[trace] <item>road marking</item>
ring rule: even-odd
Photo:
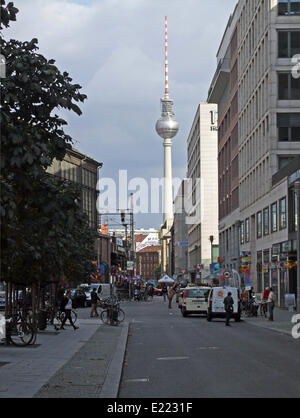
[[[196,349],[198,350],[219,350],[219,347],[200,347],[198,348]]]
[[[189,359],[189,357],[166,357],[162,358],[157,358],[157,360],[162,361],[170,361],[185,360]]]
[[[147,383],[149,382],[149,378],[144,378],[142,379],[126,379],[125,382],[128,383]]]

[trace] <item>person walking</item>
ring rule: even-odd
[[[168,293],[169,309],[172,309],[172,301],[175,294],[176,293],[175,289],[175,285],[173,285],[173,286],[169,288]]]
[[[148,292],[149,298],[151,298],[151,300],[153,300],[154,290],[154,288],[152,284],[150,284]]]
[[[166,299],[168,292],[166,285],[163,285],[162,290],[162,295],[164,299],[164,302],[166,302]]]
[[[97,309],[97,304],[100,299],[97,293],[97,289],[95,288],[93,288],[91,295],[91,308],[90,317],[92,318],[96,316],[96,317],[100,317],[99,316]]]
[[[65,315],[62,321],[62,323],[60,329],[65,329],[64,326],[67,319],[68,319],[71,325],[73,326],[74,330],[76,330],[80,327],[76,327],[72,320],[71,314],[72,310],[72,306],[71,291],[68,291],[66,295],[62,300],[60,310],[65,313]]]
[[[267,302],[268,303],[269,317],[269,321],[274,321],[274,317],[275,299],[275,295],[273,291],[273,288],[270,288],[270,291]]]
[[[230,322],[229,324],[234,308],[233,310],[234,305],[234,301],[232,297],[232,293],[230,292],[229,292],[227,297],[224,299],[224,303],[226,314],[226,326],[230,326]]]

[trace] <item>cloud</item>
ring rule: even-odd
[[[76,148],[104,163],[101,175],[118,179],[118,169],[128,168],[130,177],[144,176],[148,181],[152,177],[163,176],[163,151],[162,142],[155,132],[155,124],[160,115],[160,99],[164,91],[164,16],[168,14],[169,30],[169,81],[176,117],[180,123],[180,132],[173,142],[173,176],[184,176],[186,163],[186,141],[199,103],[206,100],[207,94],[216,66],[216,53],[230,14],[234,10],[235,0],[214,0],[207,2],[194,0],[14,0],[15,6],[20,9],[16,23],[12,23],[10,28],[3,35],[26,41],[35,37],[39,38],[40,52],[48,58],[55,58],[61,71],[67,70],[75,82],[81,84],[89,99],[81,107],[84,114],[80,117],[71,114],[65,115],[69,123],[67,130],[76,141]],[[157,218],[143,218],[144,226],[151,226],[152,219],[157,227]]]

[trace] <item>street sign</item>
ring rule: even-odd
[[[223,275],[225,279],[226,278],[230,278],[231,276],[231,272],[229,271],[224,271]]]

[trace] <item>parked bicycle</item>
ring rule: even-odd
[[[36,334],[34,327],[28,322],[23,318],[25,317],[20,318],[18,314],[14,314],[13,316],[6,321],[6,340],[7,342],[17,346],[24,346],[32,344],[35,340]]]
[[[65,316],[65,312],[55,307],[49,305],[47,308],[47,324],[52,325],[53,325],[57,331],[60,327],[62,322]],[[77,320],[77,312],[73,309],[72,308],[71,315],[74,325]]]
[[[105,309],[101,312],[101,318],[102,322],[108,325],[117,326],[122,322],[123,322],[125,318],[125,314],[123,310],[120,307],[120,302],[119,302],[115,300],[107,299],[108,300],[104,301],[103,300]]]
[[[258,309],[259,307],[255,300],[255,298],[253,298],[250,300],[242,303],[241,308],[241,316],[244,317],[257,317],[258,315]]]

